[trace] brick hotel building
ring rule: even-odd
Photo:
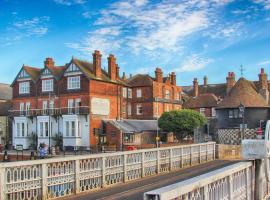
[[[98,50],[93,53],[93,63],[74,58],[67,64],[63,66],[55,66],[53,58],[46,58],[43,69],[23,65],[11,86],[13,90],[12,107],[10,111],[13,121],[13,145],[22,144],[24,148],[28,148],[30,144],[28,137],[32,134],[37,134],[39,143],[53,144],[52,137],[58,134],[63,135],[63,146],[96,146],[99,142],[99,136],[104,134],[103,125],[103,120],[114,119],[120,120],[123,119],[154,119],[158,117],[165,111],[176,109],[181,109],[182,105],[181,96],[181,87],[176,85],[176,76],[174,72],[163,78],[163,73],[160,68],[156,68],[155,77],[145,74],[138,74],[127,79],[124,73],[122,77],[119,76],[119,68],[116,62],[116,58],[111,54],[108,58],[108,69],[107,71],[102,68],[101,60],[102,56]]]

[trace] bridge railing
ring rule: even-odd
[[[251,161],[246,162],[242,162],[213,171],[181,182],[161,188],[144,193],[144,200],[170,200],[174,199],[185,200],[193,199],[214,200],[242,200],[244,199],[249,200],[254,199],[254,168]]]
[[[8,200],[35,199],[53,199],[83,192],[89,191],[130,181],[144,177],[167,172],[189,166],[213,160],[215,159],[215,142],[208,142],[208,143],[185,145],[171,147],[157,148],[141,150],[121,152],[96,154],[79,156],[73,156],[41,160],[17,162],[5,163],[0,164],[0,200],[10,199]]]

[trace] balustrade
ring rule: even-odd
[[[183,167],[193,165],[212,160],[215,158],[215,142],[196,144],[141,150],[129,151],[123,152],[107,153],[77,156],[30,161],[3,163],[0,164],[0,200],[11,199],[11,200],[42,199],[52,199],[66,196],[82,192],[90,191],[138,179],[144,177],[179,169]],[[239,190],[239,196],[242,190]]]

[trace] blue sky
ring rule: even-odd
[[[263,66],[270,75],[270,0],[38,0],[0,0],[0,82],[11,83],[23,64],[42,68],[45,57],[53,57],[57,65],[62,65],[70,61],[72,56],[86,60],[92,61],[92,52],[96,49],[101,50],[103,54],[103,66],[107,67],[106,57],[111,53],[117,57],[121,72],[126,71],[127,74],[146,73],[153,75],[154,70],[157,66],[162,67],[165,76],[171,71],[176,71],[178,85],[190,85],[194,77],[198,77],[200,83],[206,74],[210,83],[225,82],[225,78],[228,71],[234,71],[239,77],[241,64],[245,67],[244,76],[249,79],[258,80],[259,69]]]

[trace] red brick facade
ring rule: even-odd
[[[116,63],[116,59],[112,54],[108,58],[108,71],[101,70],[101,60],[102,54],[98,51],[93,52],[93,63],[91,63],[73,58],[70,63],[64,66],[54,66],[54,62],[52,58],[46,58],[44,69],[33,68],[24,66],[16,78],[12,85],[13,89],[13,116],[18,116],[18,112],[22,103],[30,102],[31,115],[36,116],[40,115],[39,110],[43,110],[43,101],[53,99],[54,103],[54,109],[59,109],[59,116],[67,113],[63,111],[68,108],[68,101],[71,99],[80,99],[80,106],[88,108],[87,114],[89,118],[90,145],[95,146],[98,142],[98,135],[96,131],[102,130],[102,119],[119,119],[123,118],[138,119],[152,119],[160,115],[165,111],[176,109],[181,109],[181,88],[176,85],[176,76],[174,72],[168,77],[163,78],[161,69],[157,68],[156,77],[148,77],[150,83],[144,83],[142,78],[141,84],[132,84],[133,78],[127,79],[119,77],[119,68]],[[104,99],[109,101],[109,114],[94,114],[91,103],[93,98],[97,98]],[[68,89],[68,78],[80,76],[80,87],[77,89]],[[42,80],[53,79],[53,91],[49,92],[43,92]],[[19,84],[22,82],[30,82],[29,93],[25,94],[19,94]],[[126,88],[126,97],[122,92]],[[74,71],[68,72],[71,67]],[[131,97],[127,94],[131,91]],[[48,70],[48,74],[43,75]],[[137,92],[138,89],[142,92]]]

